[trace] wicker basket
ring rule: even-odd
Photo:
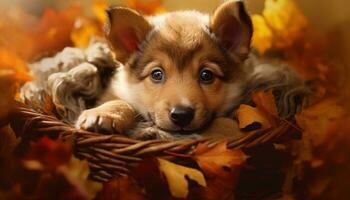
[[[165,157],[172,160],[176,154],[190,154],[194,148],[198,143],[206,143],[209,145],[213,145],[219,141],[210,138],[202,139],[185,139],[173,141],[152,140],[142,141],[131,139],[121,135],[104,135],[76,129],[70,125],[61,121],[54,116],[42,114],[17,101],[12,113],[10,124],[17,136],[21,138],[21,142],[17,149],[18,154],[25,150],[31,141],[38,139],[45,136],[67,142],[71,141],[75,156],[81,159],[86,159],[89,163],[91,171],[90,178],[97,181],[103,182],[107,181],[113,177],[128,174],[132,168],[136,166],[143,158],[152,156]],[[240,138],[227,138],[227,144],[228,148],[233,149],[240,148],[245,150],[268,144],[276,143],[296,135],[294,123],[285,120],[277,128],[265,131],[260,131],[248,133]]]

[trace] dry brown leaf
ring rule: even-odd
[[[236,113],[237,119],[238,117],[239,127],[241,129],[246,129],[247,131],[259,129],[261,130],[265,130],[270,128],[273,126],[268,117],[264,112],[257,108],[248,105],[242,104],[241,104],[238,109]]]
[[[180,198],[185,198],[188,196],[189,192],[189,184],[187,178],[191,180],[204,187],[206,187],[206,182],[203,174],[199,170],[175,164],[166,160],[158,158],[159,166],[160,171],[163,173],[168,183],[170,192],[173,197]]]

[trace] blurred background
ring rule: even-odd
[[[330,35],[330,38],[334,39],[332,47],[340,54],[341,58],[345,60],[349,67],[350,61],[350,57],[346,55],[350,50],[350,25],[350,12],[348,12],[350,5],[350,1],[346,0],[295,0],[300,8],[309,20],[312,26],[317,30],[325,34]],[[0,8],[6,9],[20,5],[22,7],[32,13],[35,13],[39,15],[48,7],[58,8],[62,8],[73,3],[78,3],[87,6],[91,5],[92,0],[80,0],[78,1],[66,0],[0,0]],[[166,0],[165,0],[161,2],[165,9],[171,11],[185,9],[193,9],[205,12],[212,12],[218,4],[224,0]],[[251,13],[261,13],[264,7],[264,0],[245,0]],[[127,0],[108,0],[109,5],[127,5]],[[145,0],[143,2],[150,2],[153,0]]]

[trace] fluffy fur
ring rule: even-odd
[[[195,133],[206,127],[214,117],[227,116],[238,105],[243,101],[247,92],[253,87],[285,81],[292,84],[301,82],[289,69],[277,68],[271,65],[256,62],[254,57],[248,58],[252,33],[252,24],[242,2],[231,0],[219,6],[211,16],[194,11],[186,11],[174,12],[158,16],[144,17],[135,11],[127,8],[118,7],[112,8],[108,11],[109,21],[106,27],[106,37],[115,54],[117,60],[122,63],[112,79],[106,92],[100,99],[97,107],[83,112],[76,125],[79,128],[98,130],[110,127],[106,132],[125,131],[131,126],[130,122],[123,122],[124,112],[130,113],[129,107],[124,111],[118,108],[118,116],[110,112],[116,109],[112,106],[119,106],[121,100],[129,104],[136,111],[137,116],[141,115],[146,121],[148,128],[136,129],[138,134],[132,136],[140,138],[154,137],[161,138],[170,138],[174,135],[180,135],[184,133]],[[194,116],[190,123],[183,127],[177,125],[170,119],[169,114],[173,108],[178,106],[188,107],[194,110]],[[199,79],[202,70],[209,70],[215,77],[211,83],[205,83]],[[159,83],[152,80],[152,74],[156,70],[162,70],[164,77]],[[108,103],[109,109],[105,109]]]

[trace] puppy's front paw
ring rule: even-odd
[[[114,100],[116,101],[111,101],[101,105],[101,106],[92,109],[86,110],[80,115],[76,123],[76,128],[92,131],[100,133],[122,133],[132,125],[134,121],[135,115],[133,108],[125,102],[120,100]]]
[[[119,115],[112,115],[112,116],[107,113],[101,113],[94,109],[90,109],[83,112],[79,117],[76,123],[76,128],[81,129],[82,129],[94,132],[111,134],[114,133],[121,133],[123,130],[123,117]]]

